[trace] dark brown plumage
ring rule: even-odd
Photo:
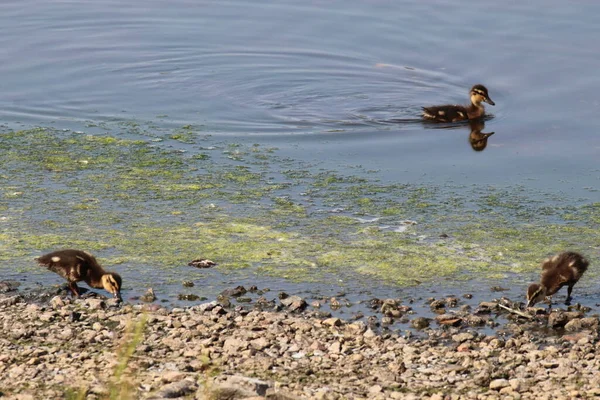
[[[472,87],[470,91],[470,96],[471,104],[467,106],[457,105],[446,105],[427,107],[423,107],[423,118],[434,121],[443,122],[454,122],[466,120],[470,120],[480,118],[485,115],[485,109],[482,102],[486,102],[491,105],[495,105],[495,103],[490,99],[487,88],[481,84],[477,84]]]
[[[120,291],[122,286],[122,279],[117,273],[105,271],[96,260],[94,256],[87,252],[73,249],[65,249],[49,253],[35,259],[40,265],[45,267],[61,276],[68,281],[70,290],[77,298],[80,294],[76,282],[85,281],[91,288],[103,288],[114,295],[116,298],[121,299]]]
[[[543,261],[540,283],[530,285],[527,292],[528,307],[532,306],[536,303],[541,301],[547,296],[551,296],[560,290],[563,286],[567,286],[568,290],[566,304],[570,303],[573,286],[575,285],[587,269],[589,264],[586,258],[579,254],[574,252],[564,252]]]

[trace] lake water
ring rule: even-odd
[[[140,125],[154,137],[165,137],[186,125],[216,141],[276,147],[277,156],[319,169],[359,175],[382,184],[402,184],[447,187],[472,202],[479,187],[518,191],[529,201],[566,210],[571,206],[594,207],[598,202],[600,139],[596,120],[600,110],[600,53],[598,49],[600,3],[592,1],[563,2],[542,0],[522,3],[428,1],[219,1],[112,1],[7,0],[0,2],[0,122],[7,130],[40,126],[132,138],[124,124]],[[470,86],[477,83],[485,84],[497,106],[486,106],[491,114],[481,131],[494,133],[481,151],[474,151],[469,140],[471,127],[461,124],[449,126],[421,123],[419,107],[441,103],[466,103]],[[598,246],[576,242],[572,244],[598,261]],[[599,300],[593,294],[597,285],[582,283],[590,304]],[[9,185],[23,177],[10,175],[4,164],[4,184]],[[275,285],[297,289],[305,285],[284,280]],[[194,151],[198,148],[179,143],[182,150]],[[587,228],[597,227],[598,221],[587,220]],[[533,266],[524,281],[538,274]],[[26,258],[16,258],[24,269]],[[173,144],[156,142],[167,148]],[[527,216],[517,222],[528,223]]]

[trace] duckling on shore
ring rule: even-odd
[[[467,106],[457,105],[446,105],[427,107],[423,107],[423,118],[434,121],[443,122],[454,122],[466,120],[470,120],[480,118],[485,115],[485,109],[482,102],[485,102],[491,105],[496,105],[489,96],[487,88],[481,84],[477,84],[472,87],[470,91],[470,98],[471,104]]]
[[[63,277],[68,281],[69,288],[76,297],[81,296],[76,282],[85,281],[91,288],[103,288],[114,295],[115,298],[121,300],[121,296],[120,292],[122,285],[122,279],[117,273],[105,271],[97,261],[94,256],[87,252],[73,249],[65,249],[52,252],[35,259],[41,265]]]
[[[544,300],[546,296],[551,296],[564,286],[568,286],[567,298],[565,304],[570,305],[572,289],[587,269],[589,264],[588,260],[580,254],[573,252],[564,252],[543,261],[540,283],[531,284],[528,288],[527,295],[528,305],[526,306],[530,307],[539,302]]]

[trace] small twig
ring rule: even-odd
[[[510,312],[529,319],[534,319],[535,317],[527,313],[522,312],[503,305],[498,303],[498,306]]]

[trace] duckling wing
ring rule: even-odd
[[[36,259],[39,265],[43,266],[56,273],[68,281],[73,282],[81,280],[81,272],[82,260],[73,253],[66,251],[57,251],[41,256]]]
[[[442,122],[452,122],[466,120],[468,119],[468,114],[465,108],[460,106],[454,105],[442,105],[444,106],[423,107],[423,117],[427,119],[434,120]]]

